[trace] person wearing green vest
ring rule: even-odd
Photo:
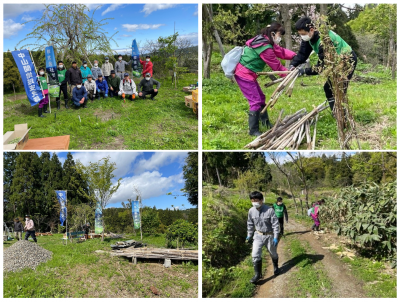
[[[284,216],[287,224],[288,222],[288,213],[286,207],[283,203],[283,199],[281,197],[277,197],[277,202],[273,204],[273,206],[274,210],[279,222],[280,228],[280,235],[284,236]]]
[[[67,83],[66,73],[67,71],[64,65],[63,61],[59,60],[61,61],[58,61],[58,66],[57,71],[60,89],[60,93],[58,98],[56,98],[57,108],[58,109],[60,109],[60,102],[61,92],[62,92],[64,96],[65,108],[67,109],[69,108],[67,104],[68,102],[68,96],[67,87],[68,81]]]
[[[281,24],[274,22],[262,30],[260,34],[247,41],[241,58],[235,69],[235,79],[244,96],[249,102],[250,108],[248,120],[249,126],[249,134],[255,136],[261,135],[259,128],[259,119],[266,126],[272,128],[267,111],[261,114],[262,109],[266,106],[265,101],[265,96],[260,87],[257,81],[258,76],[257,72],[262,72],[267,64],[273,71],[288,71],[282,64],[279,59],[290,60],[297,54],[293,51],[280,47],[279,44],[285,31]],[[287,74],[280,74],[279,76],[283,77]]]
[[[47,78],[45,74],[45,69],[41,66],[38,71],[39,71],[38,76],[37,74],[38,83],[42,90],[44,97],[39,103],[38,108],[38,116],[42,118],[47,117],[42,114],[43,113],[48,113],[47,110],[47,106],[49,102],[48,87]]]
[[[319,32],[314,27],[314,25],[309,17],[303,17],[296,22],[295,27],[302,40],[298,53],[292,60],[289,69],[291,70],[306,62],[313,50],[318,56],[319,59],[316,67],[323,66],[324,62],[324,51]],[[334,31],[329,31],[329,36],[338,54],[349,54],[349,59],[352,64],[352,68],[348,76],[347,75],[348,80],[345,84],[345,89],[344,93],[347,93],[347,89],[357,64],[357,56],[350,46],[338,35]],[[327,100],[332,112],[334,108],[335,100],[331,87],[331,83],[329,78],[324,85],[324,89]],[[302,68],[299,72],[300,75],[318,75],[318,72],[313,68]]]

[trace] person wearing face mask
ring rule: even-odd
[[[137,95],[136,89],[136,85],[134,81],[133,80],[129,78],[129,74],[127,73],[124,74],[124,79],[120,81],[120,86],[119,90],[118,95],[120,95],[125,102],[125,97],[128,96],[128,99],[131,100],[135,99],[135,98]]]
[[[284,217],[286,221],[287,224],[288,222],[288,213],[286,207],[283,203],[283,199],[281,197],[277,197],[277,202],[273,204],[273,206],[275,213],[278,218],[280,227],[280,235],[283,236],[284,236]]]
[[[67,70],[66,75],[66,79],[70,86],[70,92],[71,96],[74,89],[78,83],[82,83],[82,76],[81,72],[79,68],[77,68],[77,64],[76,61],[73,61],[72,63],[72,67]],[[72,104],[74,104],[73,102],[72,100]],[[67,105],[66,108],[68,108]]]
[[[105,62],[102,66],[101,69],[103,76],[104,76],[106,81],[108,82],[108,79],[111,74],[112,69],[113,71],[113,67],[112,63],[109,62],[109,57],[105,57]],[[119,88],[119,85],[118,86]]]
[[[118,60],[115,64],[115,71],[117,76],[121,79],[125,78],[124,77],[125,71],[125,66],[130,64],[131,63],[131,59],[129,62],[124,61],[121,54],[119,54],[118,59]]]
[[[81,84],[83,83],[77,83],[76,87],[73,90],[72,96],[72,100],[75,106],[75,109],[78,109],[81,105],[83,108],[87,108],[86,103],[87,105],[87,96],[88,94],[86,88]]]
[[[58,66],[57,71],[60,89],[60,93],[58,98],[56,98],[57,108],[58,109],[60,109],[60,104],[61,92],[63,93],[64,97],[65,108],[68,109],[68,95],[67,86],[68,82],[66,77],[66,73],[67,71],[64,65],[63,61],[58,61]]]
[[[270,128],[272,127],[266,110],[262,115],[261,110],[266,106],[265,101],[265,96],[260,87],[257,81],[257,72],[262,72],[267,64],[273,71],[288,71],[281,63],[279,59],[290,60],[297,54],[293,51],[283,48],[279,44],[281,38],[286,32],[281,24],[275,22],[262,30],[260,34],[246,42],[246,46],[240,60],[235,69],[235,78],[238,85],[244,96],[248,100],[250,107],[248,117],[249,131],[249,135],[257,136],[261,135],[259,128],[259,120],[261,120],[262,124]],[[287,74],[278,74],[283,78]]]
[[[82,63],[82,67],[81,65],[80,69],[82,76],[82,83],[84,83],[87,79],[87,75],[92,74],[90,67],[87,66],[87,62],[84,60]]]
[[[38,82],[43,92],[44,97],[43,99],[39,101],[38,110],[38,116],[42,118],[47,117],[42,114],[43,113],[48,113],[47,108],[49,101],[48,87],[47,78],[45,74],[45,70],[42,66],[38,71],[39,71],[37,76]]]
[[[296,22],[295,27],[302,40],[299,51],[296,56],[292,59],[290,69],[293,69],[305,62],[313,51],[317,54],[319,59],[316,68],[302,68],[299,72],[300,75],[318,75],[317,68],[324,65],[324,51],[319,32],[314,27],[313,23],[309,17],[303,17]],[[329,34],[330,39],[335,47],[337,54],[349,54],[352,65],[351,73],[347,76],[348,80],[345,84],[345,93],[347,92],[348,84],[354,73],[357,63],[357,56],[350,46],[338,35],[330,29]],[[332,111],[334,110],[335,99],[332,92],[329,78],[324,85],[325,96]]]
[[[146,95],[150,95],[151,100],[154,100],[154,98],[158,93],[158,88],[159,90],[161,83],[156,80],[152,78],[150,73],[146,73],[148,74],[144,74],[145,78],[140,81],[138,88],[138,94],[142,99],[146,99]],[[154,85],[156,85],[156,88],[154,88]]]
[[[25,218],[25,225],[24,229],[26,232],[25,236],[25,240],[29,240],[28,239],[30,235],[36,244],[37,243],[37,239],[35,233],[35,228],[34,223],[32,219],[30,219],[30,215],[26,215]]]
[[[88,94],[88,98],[93,102],[94,99],[96,95],[96,87],[97,89],[96,81],[93,80],[92,75],[88,75],[87,77],[88,79],[84,84],[85,89],[86,89]]]
[[[96,60],[94,60],[94,66],[95,67],[91,68],[93,79],[97,79],[100,74],[102,74],[102,70],[101,69],[98,65],[98,61]]]
[[[140,59],[140,64],[141,64],[143,68],[142,73],[144,79],[146,75],[148,73],[150,73],[151,78],[153,75],[153,62],[152,64],[150,55],[147,55],[144,61]]]
[[[248,212],[247,229],[248,234],[246,239],[247,243],[253,237],[252,255],[255,274],[250,282],[254,284],[261,278],[262,268],[262,247],[265,245],[271,257],[274,268],[274,275],[279,275],[277,247],[280,229],[279,225],[279,221],[276,216],[273,208],[263,204],[263,194],[257,191],[255,191],[249,194],[249,197],[253,206]]]
[[[110,97],[118,96],[119,91],[120,87],[120,83],[121,81],[119,77],[117,77],[114,70],[111,70],[111,75],[108,79],[108,85],[109,89]]]
[[[96,86],[98,93],[98,99],[99,101],[101,96],[104,98],[108,98],[108,84],[103,78],[102,74],[99,74],[98,78],[96,81]]]

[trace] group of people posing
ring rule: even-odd
[[[138,97],[145,99],[148,94],[152,101],[157,94],[161,84],[156,80],[152,78],[153,74],[153,64],[151,61],[150,56],[146,56],[146,60],[139,60],[143,68],[142,74],[143,78],[137,87],[134,81],[130,78],[129,73],[125,72],[125,66],[130,64],[131,61],[127,62],[122,59],[122,55],[119,55],[118,60],[115,64],[115,68],[109,61],[108,57],[105,58],[105,62],[100,69],[98,64],[98,60],[94,60],[94,68],[88,67],[86,61],[82,61],[82,65],[79,69],[76,61],[72,61],[72,66],[68,69],[66,69],[63,61],[58,61],[57,71],[60,90],[59,97],[56,97],[57,109],[60,109],[60,103],[61,93],[63,93],[65,106],[68,110],[69,99],[68,94],[70,94],[73,106],[77,109],[81,107],[86,109],[88,100],[112,97],[120,97],[125,101],[126,98],[132,100]],[[39,68],[38,81],[43,91],[45,97],[39,102],[38,113],[38,117],[45,117],[44,113],[48,113],[47,108],[49,101],[49,95],[47,79],[44,68]]]
[[[272,260],[275,276],[279,274],[279,268],[278,263],[279,257],[277,252],[277,248],[280,236],[284,236],[284,220],[288,221],[288,213],[286,207],[283,203],[283,199],[279,196],[271,208],[264,203],[264,198],[262,193],[254,190],[249,196],[252,206],[248,212],[247,227],[247,233],[246,242],[253,241],[252,252],[253,265],[255,273],[254,277],[250,281],[251,283],[255,283],[261,278],[262,270],[262,247],[266,246]],[[312,208],[308,211],[315,223],[310,230],[319,231],[320,222],[319,219],[319,208],[324,202],[323,198],[312,205]]]
[[[280,41],[285,33],[285,30],[281,24],[275,22],[263,29],[260,34],[251,39],[246,42],[246,46],[240,60],[235,69],[235,79],[240,89],[244,96],[248,101],[250,106],[248,122],[249,124],[249,134],[255,136],[261,135],[259,128],[259,120],[264,126],[272,127],[266,110],[262,115],[261,112],[266,105],[265,100],[265,96],[260,87],[257,81],[257,73],[262,71],[267,64],[273,71],[287,71],[288,69],[284,67],[279,59],[287,60],[291,60],[289,70],[293,70],[299,67],[299,75],[318,75],[318,66],[323,66],[324,62],[324,49],[321,41],[320,34],[309,17],[303,17],[295,23],[296,29],[302,40],[297,54],[292,51],[279,46]],[[350,46],[338,35],[334,31],[329,31],[329,37],[338,55],[348,54],[349,59],[352,66],[343,89],[347,90],[348,84],[352,77],[357,64],[357,56]],[[335,101],[329,78],[324,86],[325,96],[332,111],[334,109]],[[318,55],[318,61],[317,68],[301,68],[313,51]],[[280,74],[280,77],[285,77],[287,74]]]

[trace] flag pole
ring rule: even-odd
[[[66,246],[68,243],[68,238],[69,240],[68,235],[68,230],[67,232],[68,228],[68,221],[67,216],[68,218],[67,205],[67,190],[65,190],[66,194],[65,192],[66,196],[65,194],[66,198],[66,237],[67,235]]]
[[[33,65],[34,66],[36,75],[38,75],[38,74],[34,60],[29,47],[27,48],[31,58]],[[40,80],[39,82],[39,86],[40,86],[43,98],[41,99],[44,99],[45,98],[42,86]]]

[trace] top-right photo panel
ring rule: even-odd
[[[202,129],[203,150],[396,150],[397,84],[397,4],[202,4],[202,42],[203,64],[202,99]]]

